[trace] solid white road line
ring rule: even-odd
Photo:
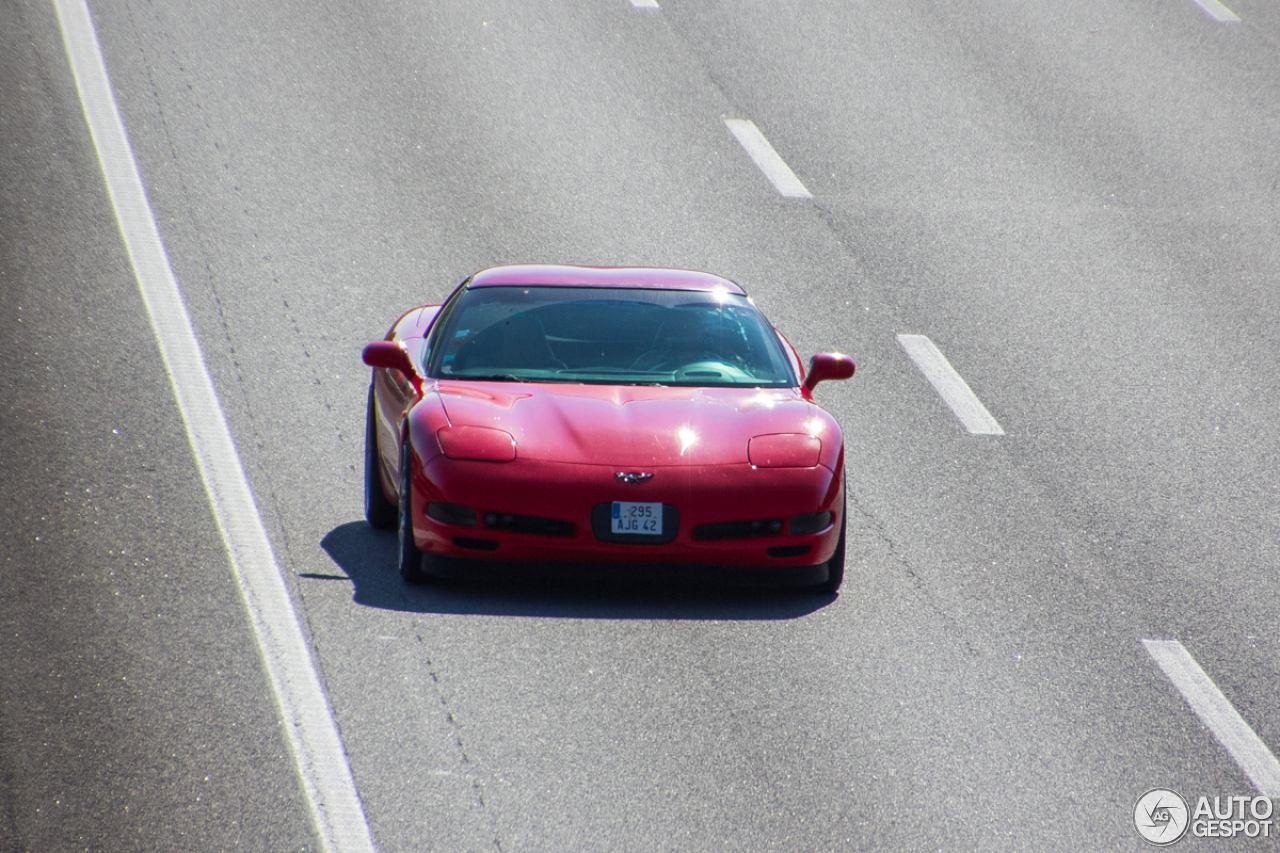
[[[1219,22],[1239,22],[1240,18],[1236,16],[1233,12],[1217,0],[1193,0],[1202,10]]]
[[[1178,640],[1141,640],[1147,651],[1183,696],[1191,708],[1233,758],[1261,794],[1273,798],[1280,797],[1280,762],[1239,714]]]
[[[970,434],[1005,435],[1004,431],[963,379],[928,337],[922,335],[899,334],[896,339]]]
[[[330,853],[372,853],[375,848],[333,716],[287,588],[278,567],[157,228],[111,87],[86,0],[54,0],[69,60],[120,229],[212,508],[245,603],[321,842]]]
[[[812,198],[811,194],[754,124],[751,120],[732,119],[724,118],[725,124],[760,169],[771,182],[782,196],[790,198]]]

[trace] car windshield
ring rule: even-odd
[[[793,387],[798,384],[775,331],[746,297],[724,291],[711,292],[646,289],[500,286],[469,289],[460,294],[433,340],[428,373],[431,377],[514,382],[554,382],[625,385]]]

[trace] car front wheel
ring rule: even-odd
[[[399,572],[404,581],[411,584],[422,584],[427,582],[428,576],[423,570],[423,552],[417,547],[413,532],[411,473],[412,452],[407,435],[402,447],[400,463],[401,477],[398,518],[399,554]]]
[[[841,529],[835,551],[827,564],[828,577],[826,581],[815,586],[814,590],[819,593],[826,594],[836,594],[839,590],[844,579],[846,555],[847,499],[841,512]]]
[[[382,485],[380,456],[378,447],[377,432],[376,403],[374,389],[371,383],[368,398],[365,444],[364,471],[364,507],[367,522],[375,529],[388,530],[395,528],[397,524],[397,506],[386,498]]]

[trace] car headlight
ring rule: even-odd
[[[809,468],[818,465],[822,446],[821,440],[813,436],[802,434],[773,434],[753,437],[748,443],[748,457],[751,464],[756,467],[767,468]]]
[[[493,428],[476,426],[451,426],[439,429],[436,434],[437,440],[444,455],[451,459],[496,462],[510,462],[516,458],[515,442],[512,436],[505,431]]]

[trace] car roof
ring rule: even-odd
[[[745,291],[731,280],[709,273],[677,269],[638,267],[607,267],[542,264],[496,266],[476,273],[468,282],[468,287],[509,286],[529,285],[535,286],[637,288],[701,291],[726,290],[730,292],[745,295]]]

